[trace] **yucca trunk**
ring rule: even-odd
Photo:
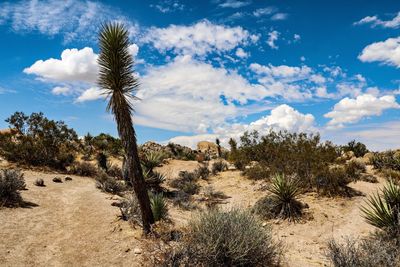
[[[150,232],[150,226],[154,221],[152,212],[150,204],[150,200],[147,191],[147,186],[145,182],[138,154],[138,150],[135,132],[131,121],[127,123],[125,120],[124,111],[118,111],[115,113],[115,117],[117,124],[118,132],[122,142],[125,151],[126,159],[126,172],[131,184],[132,184],[141,209],[141,213],[143,224],[143,229],[145,233]],[[131,124],[129,126],[125,124]]]

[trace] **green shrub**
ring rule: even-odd
[[[104,152],[99,152],[96,158],[98,166],[98,167],[107,172],[109,164],[108,163],[108,158],[107,154],[103,153]]]
[[[158,152],[152,151],[145,154],[142,160],[142,165],[144,166],[147,171],[152,172],[154,168],[159,167],[162,162],[165,158],[165,154],[161,152]]]
[[[281,246],[273,241],[271,231],[268,227],[264,228],[258,219],[248,212],[239,210],[223,211],[213,209],[200,214],[188,224],[189,230],[188,234],[179,250],[168,254],[170,255],[165,265],[175,264],[175,266],[274,266],[279,264],[281,252]]]
[[[335,165],[330,167],[326,168],[317,176],[316,181],[317,192],[322,195],[331,196],[335,196],[340,195],[345,196],[349,196],[350,190],[347,185],[357,177],[349,177],[345,167],[340,165]]]
[[[70,166],[69,173],[81,176],[86,176],[93,177],[97,175],[98,171],[98,169],[92,164],[88,162],[75,162],[74,164]]]
[[[220,172],[222,172],[228,169],[228,166],[226,162],[222,160],[218,160],[216,161],[212,164],[211,171],[213,175],[215,175]]]
[[[366,153],[370,152],[369,151],[366,146],[366,145],[360,142],[356,142],[354,139],[347,144],[348,145],[342,146],[342,150],[345,152],[347,152],[351,151],[354,153],[355,157],[363,157]]]
[[[367,206],[362,207],[361,210],[366,221],[370,224],[389,233],[400,234],[400,186],[396,185],[390,180],[383,188],[380,195],[379,193],[371,196],[367,201]]]
[[[158,194],[155,194],[151,193],[149,194],[151,207],[155,222],[156,221],[158,221],[167,219],[168,215],[168,209],[167,204],[164,197],[162,193]]]
[[[21,163],[36,166],[47,166],[63,170],[73,162],[76,152],[80,146],[76,132],[61,121],[55,121],[47,119],[42,113],[32,113],[29,117],[21,112],[16,112],[6,120],[14,131],[14,133],[1,136],[0,145],[0,152],[8,161]]]
[[[349,178],[355,181],[356,180],[358,180],[361,176],[361,174],[366,172],[366,167],[365,163],[359,160],[355,159],[356,160],[351,160],[346,163],[345,166],[345,171]]]
[[[25,181],[23,175],[22,171],[11,169],[6,170],[0,170],[0,206],[18,206],[22,202],[22,198],[19,191],[25,189],[26,187]]]
[[[156,191],[161,191],[161,184],[165,182],[166,178],[166,176],[165,175],[158,172],[154,172],[150,173],[146,173],[145,176],[145,181],[148,187],[149,188]]]
[[[379,170],[386,169],[391,169],[396,171],[400,171],[400,153],[393,151],[385,151],[387,152],[378,153],[374,153],[371,159],[371,162],[375,169]]]
[[[126,189],[124,185],[116,179],[109,176],[104,171],[100,171],[95,178],[96,180],[96,187],[105,192],[114,194],[118,194],[125,190]]]
[[[256,164],[256,165],[246,169],[243,171],[243,175],[252,180],[260,180],[269,179],[271,174],[270,170],[269,168],[265,166],[261,166],[260,164]]]
[[[276,175],[272,181],[270,186],[268,190],[272,195],[264,198],[258,201],[254,206],[253,211],[265,219],[278,218],[287,219],[291,221],[295,221],[299,217],[302,215],[302,211],[303,205],[296,198],[301,194],[302,190],[298,182],[294,179],[287,178],[283,175]]]

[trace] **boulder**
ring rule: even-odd
[[[362,159],[363,159],[363,162],[368,165],[372,164],[372,161],[371,161],[374,155],[373,153],[369,152],[365,154]]]
[[[210,158],[214,158],[218,157],[218,147],[215,143],[207,141],[199,141],[197,145],[197,150]]]

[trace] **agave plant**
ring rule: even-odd
[[[275,204],[275,209],[279,215],[277,216],[285,219],[294,220],[301,215],[301,211],[302,207],[301,203],[296,199],[302,192],[301,186],[297,180],[288,178],[283,175],[276,175],[273,179],[268,191],[272,193],[272,199]]]
[[[394,230],[400,228],[400,187],[394,184],[393,181],[389,181],[382,190],[381,194],[378,193],[371,196],[367,201],[367,206],[360,207],[366,221],[370,224],[378,228],[389,231]]]
[[[153,212],[154,220],[157,221],[167,219],[168,215],[168,208],[164,197],[162,193],[158,194],[149,193],[150,200],[152,212]]]

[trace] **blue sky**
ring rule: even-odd
[[[320,132],[322,137],[340,144],[356,138],[375,150],[400,147],[400,120],[399,116],[400,18],[400,1],[290,1],[224,0],[196,1],[171,0],[167,1],[85,1],[78,0],[52,1],[30,1],[0,2],[0,29],[3,42],[0,43],[0,128],[8,127],[4,120],[15,111],[34,112],[42,111],[50,118],[65,121],[80,134],[105,132],[116,135],[116,127],[111,115],[105,112],[105,102],[96,84],[98,51],[96,38],[100,23],[107,21],[122,21],[129,30],[132,43],[130,50],[136,61],[135,70],[141,81],[141,89],[137,94],[142,100],[135,103],[136,111],[134,116],[139,142],[153,140],[161,142],[170,140],[192,146],[201,140],[214,140],[217,136],[225,143],[231,137],[238,138],[245,130],[257,130],[263,132],[282,129],[291,131]]]

